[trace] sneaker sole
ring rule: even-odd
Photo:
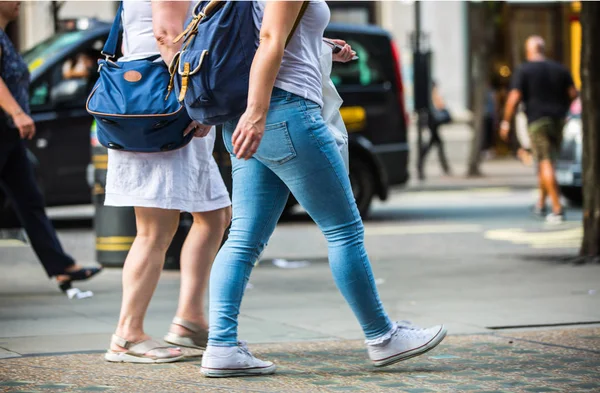
[[[274,364],[267,367],[262,368],[242,369],[213,369],[201,367],[201,374],[206,377],[215,378],[231,377],[246,376],[251,376],[266,375],[273,374],[276,370],[276,365]]]
[[[382,367],[390,365],[419,356],[431,350],[441,343],[446,336],[447,332],[446,328],[442,325],[440,330],[428,343],[421,347],[408,351],[400,353],[384,360],[373,361],[374,367]]]

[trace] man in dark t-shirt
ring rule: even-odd
[[[540,191],[540,198],[534,209],[534,213],[538,215],[545,215],[548,223],[559,223],[564,221],[564,214],[560,202],[558,186],[555,179],[554,164],[560,150],[564,120],[566,116],[571,102],[578,96],[570,72],[562,65],[556,62],[545,58],[545,45],[543,39],[537,35],[528,38],[525,45],[527,62],[522,65],[514,74],[511,85],[511,90],[507,99],[505,110],[500,132],[504,140],[508,139],[511,119],[519,102],[523,100],[528,121],[528,128],[533,154],[538,166],[538,172]],[[546,215],[546,201],[547,197],[551,199],[552,211]]]

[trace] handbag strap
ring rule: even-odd
[[[122,20],[123,2],[119,1],[119,6],[108,37],[101,54],[109,58],[114,58],[116,54],[117,46],[119,35],[122,25]]]
[[[303,1],[301,8],[292,28],[286,40],[285,47],[287,47],[303,16],[304,15],[309,4],[309,1]]]

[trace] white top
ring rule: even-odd
[[[285,50],[280,70],[275,82],[275,86],[281,89],[297,95],[323,106],[322,91],[322,79],[320,65],[320,61],[323,33],[330,20],[330,10],[324,0],[311,0],[294,34]],[[260,31],[266,1],[254,1],[254,20],[256,28]]]
[[[123,32],[123,51],[124,57],[119,61],[126,61],[140,59],[157,55],[159,51],[153,32],[151,0],[124,0],[123,4],[122,23],[124,27]],[[188,12],[188,18],[191,16],[195,2],[190,1],[190,6]]]
[[[108,150],[107,182],[105,192],[105,206],[133,206],[172,209],[189,212],[200,212],[216,210],[230,205],[229,195],[212,154],[215,140],[215,132],[214,127],[206,138],[195,138],[186,146],[175,151],[154,153],[138,153]],[[124,56],[120,61],[138,59],[159,54],[152,28],[152,13],[150,0],[139,1],[125,0],[123,4]]]

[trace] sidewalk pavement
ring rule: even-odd
[[[199,371],[201,358],[190,358],[183,362],[159,365],[112,364],[104,361],[99,353],[59,354],[5,359],[0,362],[0,392],[70,392],[93,391],[122,392],[324,392],[351,391],[420,393],[425,392],[600,392],[600,327],[557,330],[505,331],[487,334],[450,336],[436,349],[420,357],[384,368],[375,368],[369,364],[362,341],[330,341],[255,345],[251,348],[257,356],[274,361],[279,366],[275,376],[268,376],[222,379],[210,379],[202,377]]]
[[[489,188],[506,187],[520,189],[538,187],[534,168],[525,165],[512,156],[483,160],[480,168],[483,176],[467,178],[467,166],[473,132],[468,125],[461,123],[453,123],[442,127],[440,131],[444,144],[446,153],[452,172],[451,176],[444,175],[438,157],[437,147],[432,148],[425,161],[425,170],[426,178],[423,182],[419,180],[416,171],[418,155],[416,130],[412,128],[409,133],[410,153],[410,169],[411,177],[405,191],[428,191],[476,188]],[[429,134],[426,129],[423,134],[424,143],[429,140]]]

